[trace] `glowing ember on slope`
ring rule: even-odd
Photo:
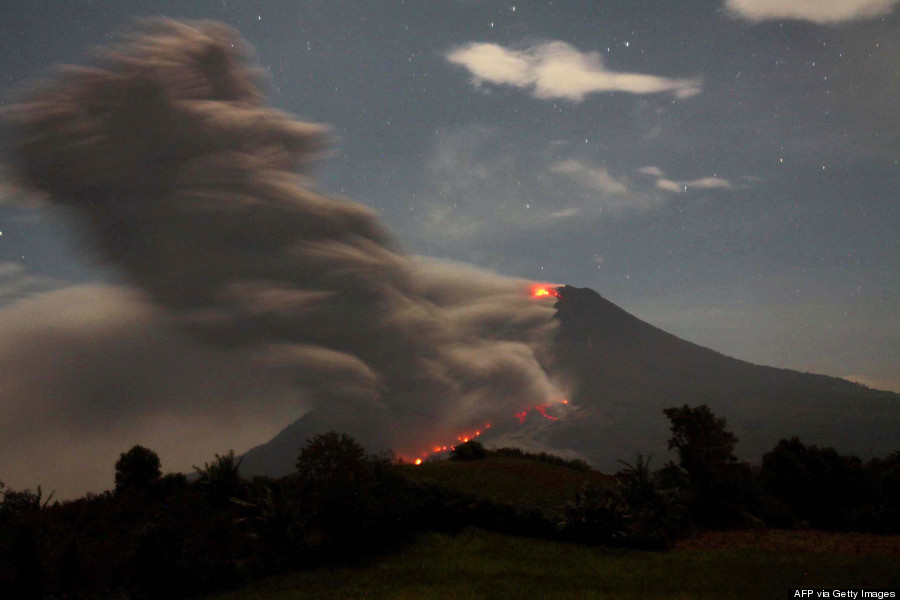
[[[548,406],[537,406],[533,409],[544,417],[550,420],[556,421],[558,418],[547,413]]]
[[[569,405],[569,401],[565,398],[551,404],[537,406],[526,409],[514,415],[519,420],[520,424],[524,424],[528,416],[532,411],[536,412],[548,420],[555,421],[559,420],[559,417],[553,416],[548,412],[551,407],[557,404]],[[452,445],[450,446],[436,446],[432,447],[431,451],[422,457],[415,458],[412,462],[416,465],[420,465],[430,456],[434,456],[449,451],[453,451],[456,447]],[[457,437],[457,442],[462,443],[467,443],[482,435],[483,431],[479,429],[470,434],[462,434]],[[491,424],[485,424],[484,430],[491,428]]]
[[[521,424],[524,424],[529,414],[534,411],[549,420],[555,421],[559,419],[559,418],[548,413],[548,409],[553,405],[540,405],[521,411],[515,415],[519,420]],[[560,404],[568,404],[568,400],[562,400]]]

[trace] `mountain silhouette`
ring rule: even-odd
[[[524,426],[501,428],[482,439],[486,444],[519,445],[532,449],[584,458],[598,470],[613,471],[621,468],[620,460],[631,461],[638,452],[657,457],[657,467],[670,457],[666,444],[670,434],[663,409],[671,406],[708,404],[716,415],[727,419],[728,426],[738,438],[737,455],[755,462],[782,438],[797,435],[806,443],[827,446],[864,458],[886,455],[900,447],[900,394],[875,390],[843,379],[748,363],[678,338],[631,315],[589,288],[558,287],[557,316],[559,327],[548,353],[552,363],[547,368],[570,386],[569,404],[555,413],[561,418],[553,421],[531,415]],[[334,406],[309,412],[266,443],[246,452],[242,469],[245,474],[281,475],[292,471],[300,447],[314,435],[338,427],[375,451],[391,426],[354,407]]]

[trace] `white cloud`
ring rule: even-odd
[[[699,189],[733,189],[732,184],[726,179],[715,177],[705,177],[699,179],[684,181],[675,181],[665,178],[661,178],[656,181],[656,187],[663,190],[673,192],[680,192],[687,191],[688,188]]]
[[[580,182],[584,187],[604,194],[627,195],[630,191],[627,185],[611,176],[605,167],[592,167],[576,160],[567,160],[551,165],[550,172],[561,173],[570,175]]]
[[[651,75],[607,70],[598,52],[582,53],[567,43],[555,41],[533,46],[523,50],[513,50],[491,43],[472,43],[452,49],[445,57],[452,63],[463,66],[470,72],[475,86],[487,83],[529,89],[534,97],[542,99],[565,99],[581,103],[588,94],[606,92],[622,92],[636,94],[650,94],[668,92],[679,98],[686,98],[701,93],[701,82],[697,79],[674,79]]]
[[[662,179],[657,180],[656,185],[657,188],[673,192],[679,192],[683,190],[683,187],[679,183],[665,178],[660,178]]]
[[[683,185],[698,189],[732,189],[732,184],[727,180],[716,177],[706,177],[686,182]]]
[[[725,7],[732,15],[755,22],[770,20],[805,20],[820,24],[830,24],[859,19],[871,18],[888,14],[896,7],[900,0],[726,0]]]
[[[512,237],[577,220],[581,222],[611,217],[627,216],[660,206],[668,199],[653,188],[651,182],[641,181],[639,186],[611,168],[584,158],[553,159],[539,149],[510,144],[498,129],[480,126],[468,126],[441,132],[426,167],[424,185],[411,200],[408,215],[411,230],[429,246],[431,254],[465,249],[465,259],[483,262],[492,258],[477,254],[480,240]]]
[[[605,166],[597,166],[581,160],[569,159],[549,165],[548,172],[559,176],[562,180],[558,179],[553,189],[571,200],[577,200],[583,208],[583,212],[594,212],[598,214],[620,214],[635,211],[645,211],[658,207],[664,203],[664,198],[643,186],[637,188],[627,177],[615,178]],[[563,215],[551,215],[555,217],[572,215],[571,209],[566,209]]]
[[[576,216],[581,212],[579,208],[570,207],[564,209],[553,212],[550,215],[551,218],[557,219],[561,219],[568,218]]]
[[[423,187],[409,198],[409,211],[404,211],[401,218],[408,219],[409,228],[431,255],[451,252],[457,258],[463,251],[466,259],[494,265],[492,254],[479,254],[486,241],[507,240],[545,230],[558,230],[571,224],[579,226],[602,220],[634,218],[679,200],[686,186],[695,190],[727,190],[734,187],[730,181],[714,176],[683,180],[665,177],[662,167],[649,165],[621,169],[592,157],[573,153],[545,152],[543,147],[534,148],[512,143],[497,127],[471,126],[441,131],[423,172]]]
[[[658,167],[650,165],[652,166],[647,166],[637,169],[638,173],[651,176],[660,178],[664,176],[664,172]]]

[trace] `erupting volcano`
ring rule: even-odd
[[[260,71],[237,33],[221,24],[148,21],[102,53],[94,69],[70,69],[23,92],[18,103],[5,110],[13,167],[21,181],[72,212],[99,254],[122,273],[168,324],[197,343],[244,356],[257,375],[296,400],[295,414],[312,415],[325,427],[369,438],[370,445],[413,457],[438,444],[422,445],[421,440],[472,439],[481,426],[563,394],[541,364],[556,325],[552,303],[530,301],[559,294],[553,286],[508,278],[473,268],[405,254],[369,207],[319,191],[303,168],[327,145],[328,127],[298,121],[268,105],[259,84]]]

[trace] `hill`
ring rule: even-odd
[[[445,460],[425,463],[418,466],[410,465],[404,469],[404,475],[414,482],[435,484],[454,491],[473,495],[477,498],[524,509],[537,509],[549,515],[561,516],[566,503],[574,500],[576,493],[586,484],[608,484],[613,479],[594,471],[584,471],[527,458],[504,456],[490,456],[482,460],[464,461]]]
[[[498,428],[482,438],[485,444],[520,445],[553,453],[585,458],[595,468],[605,471],[619,470],[619,460],[632,460],[637,452],[654,455],[658,466],[667,458],[668,423],[661,410],[671,406],[708,404],[717,415],[725,418],[738,439],[737,453],[741,458],[756,460],[783,438],[797,435],[807,443],[835,447],[841,452],[867,457],[886,455],[900,447],[900,394],[875,390],[838,378],[750,364],[676,337],[637,318],[588,288],[559,287],[555,316],[560,326],[548,352],[551,358],[551,370],[571,383],[572,391],[565,416],[556,421],[531,418],[523,428],[506,429],[505,437],[497,438]],[[355,407],[333,406],[303,415],[269,442],[246,452],[243,473],[280,475],[291,471],[299,449],[311,435],[337,427],[355,437],[371,450],[384,449],[375,418]]]

